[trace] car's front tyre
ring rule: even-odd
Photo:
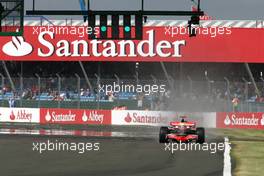
[[[169,130],[168,127],[162,127],[160,128],[159,137],[159,142],[162,143],[168,143],[167,134],[169,134]]]
[[[203,128],[197,128],[196,131],[197,136],[198,134],[198,138],[197,143],[202,144],[205,142],[205,129]]]

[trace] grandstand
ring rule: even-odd
[[[135,91],[114,93],[110,95],[103,92],[98,93],[98,80],[95,75],[100,76],[99,85],[112,85],[113,83],[137,85],[152,85],[154,84],[166,86],[166,92],[158,94],[153,92],[144,96],[143,101],[145,105],[141,108],[156,110],[168,110],[170,109],[182,111],[232,111],[232,100],[235,96],[240,99],[240,111],[258,111],[263,110],[264,106],[263,98],[264,84],[259,65],[250,65],[255,72],[254,77],[260,92],[260,96],[256,93],[255,88],[251,81],[243,64],[230,64],[210,63],[206,64],[184,63],[175,63],[165,64],[168,73],[173,80],[172,88],[159,63],[121,63],[83,62],[84,66],[91,84],[92,89],[87,83],[78,63],[70,62],[63,63],[59,62],[48,63],[44,62],[39,62],[35,63],[29,62],[7,62],[6,66],[10,72],[12,84],[6,75],[2,64],[2,91],[0,97],[3,106],[8,106],[8,100],[14,98],[16,101],[16,107],[64,107],[85,108],[90,107],[102,109],[111,109],[120,106],[124,106],[130,109],[140,109],[137,105],[139,98],[142,94],[136,93]],[[34,63],[34,68],[31,67]],[[118,76],[118,81],[115,76]],[[14,88],[11,87],[14,83]]]

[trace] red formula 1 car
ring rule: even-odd
[[[196,128],[196,123],[194,122],[189,122],[185,120],[186,116],[181,116],[181,121],[177,122],[170,122],[170,126],[168,127],[161,127],[160,130],[159,137],[159,141],[160,143],[179,142],[185,143],[192,142],[200,143],[201,144],[205,142],[205,132],[204,128]]]

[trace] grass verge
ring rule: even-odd
[[[264,164],[264,132],[263,130],[241,129],[217,129],[217,131],[220,135],[224,136],[228,136],[230,140],[232,149],[231,150],[231,156],[235,163],[233,163],[235,166],[233,173],[234,176],[263,176],[264,174],[264,168],[263,170]]]

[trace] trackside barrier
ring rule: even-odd
[[[39,109],[35,108],[0,108],[0,122],[10,122],[33,123],[40,123],[40,113]]]
[[[172,121],[179,120],[179,116],[183,115],[187,115],[189,120],[193,120],[197,122],[197,125],[206,127],[211,128],[215,128],[216,126],[216,113],[192,113],[180,112],[158,111],[143,111],[131,110],[133,111],[127,110],[120,111],[116,110],[112,110],[112,125],[136,125],[157,126],[168,125],[170,121]]]
[[[260,129],[264,130],[264,113],[262,112],[256,112],[258,113],[251,112],[253,113],[245,112],[228,113],[224,112],[218,112],[217,114],[216,112],[216,117],[217,121],[216,126],[218,128],[237,128],[246,129],[244,128],[253,129]]]
[[[264,112],[235,112],[231,113],[221,112],[195,113],[182,112],[162,111],[148,111],[126,110],[100,110],[78,109],[73,109],[31,108],[0,108],[0,122],[5,122],[44,124],[76,124],[91,125],[89,124],[98,125],[124,125],[137,126],[135,125],[144,126],[157,126],[168,125],[170,121],[180,120],[179,119],[180,116],[185,115],[188,117],[188,120],[197,122],[197,126],[202,126],[208,128],[239,128],[260,129],[264,130]]]
[[[76,109],[47,109],[41,108],[40,111],[40,123],[43,124],[84,124],[103,125],[111,125],[111,110],[96,110]]]
[[[173,112],[152,111],[143,111],[131,110],[133,111],[127,110],[121,110],[123,111],[117,110],[112,110],[112,125],[138,125],[157,126],[158,126],[170,123],[168,122],[175,119],[176,119],[176,114]]]
[[[208,128],[216,128],[216,112],[206,112],[202,113],[198,112],[195,113],[191,112],[192,113],[188,112],[179,112],[181,113],[177,113],[177,115],[178,117],[182,115],[186,115],[188,117],[187,120],[191,120],[196,122],[197,124],[197,126]],[[179,119],[180,118],[176,119],[179,120]]]

